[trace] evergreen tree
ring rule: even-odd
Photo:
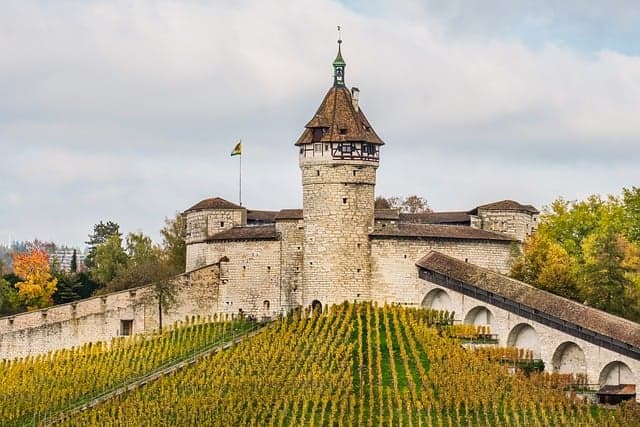
[[[89,235],[89,239],[86,243],[89,247],[87,256],[85,259],[85,265],[89,268],[95,267],[95,261],[96,251],[98,246],[105,243],[111,236],[116,235],[120,238],[122,237],[119,226],[116,222],[108,221],[104,224],[102,220],[98,224],[94,225],[93,233]]]
[[[57,289],[53,296],[54,302],[56,304],[66,303],[81,299],[80,292],[82,285],[79,278],[79,275],[75,273],[62,273],[57,277],[58,279]]]
[[[70,263],[70,272],[75,273],[77,272],[77,253],[76,249],[74,249]]]

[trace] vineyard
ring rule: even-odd
[[[527,375],[518,369],[515,373],[495,359],[528,359],[529,353],[511,349],[473,351],[433,326],[445,323],[449,314],[419,309],[410,309],[393,306],[378,307],[369,303],[336,305],[324,313],[300,312],[275,322],[261,333],[226,350],[200,359],[191,365],[88,410],[60,421],[60,425],[75,426],[243,425],[254,426],[327,425],[478,426],[621,426],[634,425],[628,411],[606,409],[587,404],[566,391],[567,377],[533,372]],[[185,347],[194,349],[223,336],[223,330],[248,330],[248,322],[193,323],[152,339],[129,339],[107,345],[98,345],[0,365],[0,373],[4,381],[0,396],[3,424],[30,425],[29,416],[52,407],[60,408],[93,392],[161,364]]]

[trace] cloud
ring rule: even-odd
[[[16,1],[5,4],[0,20],[0,158],[0,228],[22,239],[41,237],[69,243],[82,243],[92,224],[107,217],[120,221],[125,230],[142,230],[156,237],[163,218],[214,194],[233,200],[237,197],[237,163],[227,155],[238,137],[245,141],[245,202],[253,208],[272,209],[301,206],[301,188],[294,142],[330,84],[331,62],[335,54],[335,25],[342,25],[347,82],[361,88],[361,106],[385,142],[378,183],[379,194],[420,193],[440,209],[464,208],[505,196],[541,205],[560,195],[575,199],[591,192],[612,192],[637,183],[640,97],[640,57],[619,40],[637,30],[632,24],[640,9],[634,4],[624,8],[587,7],[572,1],[556,7],[547,2],[483,2],[481,7],[458,2],[355,2],[315,1],[233,2],[167,1],[135,2],[123,1],[58,2]],[[576,42],[583,36],[598,43]]]

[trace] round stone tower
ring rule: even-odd
[[[299,148],[299,162],[302,174],[304,219],[304,262],[301,294],[299,299],[303,306],[313,305],[317,307],[349,301],[370,299],[370,248],[368,234],[372,230],[374,218],[374,191],[380,148],[384,143],[375,132],[358,105],[358,88],[346,88],[344,78],[346,65],[341,54],[341,40],[338,40],[338,55],[333,63],[334,75],[333,84],[313,117],[296,143]]]

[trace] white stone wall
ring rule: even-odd
[[[478,216],[480,217],[482,229],[495,232],[503,233],[515,238],[520,241],[524,241],[526,237],[532,234],[537,228],[538,215],[534,215],[530,213],[521,211],[509,210],[500,211],[498,210],[487,210],[479,209]]]
[[[279,234],[281,239],[282,287],[283,292],[282,307],[283,311],[288,311],[302,304],[301,296],[303,283],[302,280],[303,275],[302,273],[304,258],[304,220],[278,220],[276,224],[276,229]]]
[[[371,295],[372,299],[381,303],[409,303],[417,298],[416,292],[418,288],[418,270],[415,263],[430,251],[435,250],[450,256],[502,273],[509,272],[510,242],[498,241],[481,241],[428,238],[420,239],[382,238],[373,237],[371,241]]]
[[[370,298],[370,252],[368,236],[373,227],[375,177],[377,164],[358,161],[348,162],[328,162],[320,163],[306,162],[301,164],[303,188],[304,220],[304,251],[303,286],[301,298],[302,304],[306,306],[318,299],[323,305],[358,300],[366,300]]]
[[[47,309],[0,318],[0,360],[38,354],[57,349],[80,345],[87,342],[105,341],[121,335],[121,320],[133,320],[133,333],[145,333],[157,330],[159,323],[159,308],[150,288],[143,287],[91,298],[73,303],[55,306]],[[179,289],[176,304],[167,313],[163,313],[163,325],[170,325],[174,322],[193,316],[207,316],[216,312],[218,297],[218,266],[209,266],[197,271],[177,277]]]
[[[221,281],[218,310],[223,313],[237,313],[241,312],[261,317],[278,315],[287,295],[283,291],[281,250],[282,240],[239,240],[237,241],[215,241],[207,244],[207,262],[216,262],[223,257],[227,257],[229,262],[221,262]]]
[[[437,308],[455,312],[455,319],[462,321],[471,318],[469,312],[483,306],[491,312],[491,332],[498,335],[500,346],[514,345],[532,350],[536,356],[541,358],[545,364],[545,371],[554,372],[554,363],[559,371],[559,356],[565,351],[561,370],[565,373],[571,370],[575,373],[585,373],[590,384],[598,384],[607,365],[618,360],[631,369],[631,376],[622,377],[623,383],[630,380],[636,384],[636,388],[640,391],[640,361],[619,354],[539,323],[527,319],[507,311],[424,280],[419,279],[417,288],[412,301],[406,301],[407,305],[422,305],[429,307],[429,302],[434,299],[429,297],[435,294],[442,295],[445,291],[449,298],[440,298],[439,301],[449,301],[449,306],[441,306]],[[611,375],[610,381],[617,380],[617,375]]]
[[[206,258],[206,239],[213,235],[236,226],[246,225],[246,209],[232,209],[226,210],[220,209],[210,210],[198,210],[185,213],[186,223],[186,271],[190,271],[201,267],[207,265]]]

